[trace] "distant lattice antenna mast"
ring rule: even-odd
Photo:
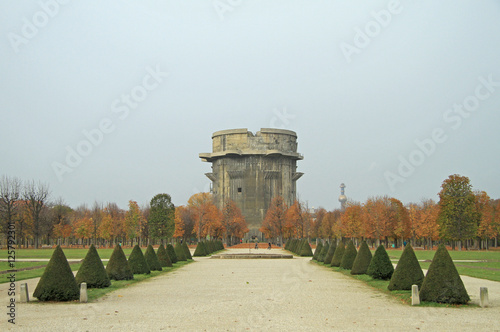
[[[345,210],[345,206],[347,199],[347,197],[345,195],[345,187],[346,187],[344,183],[341,183],[340,187],[341,189],[341,195],[339,197],[339,201],[341,204],[341,210],[343,211]]]

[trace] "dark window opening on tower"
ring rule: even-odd
[[[237,190],[239,194],[240,193],[242,192],[242,188],[240,187],[239,186]]]

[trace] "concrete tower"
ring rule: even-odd
[[[347,200],[347,197],[345,195],[345,190],[344,192],[345,187],[346,187],[344,183],[341,183],[340,187],[341,189],[341,195],[339,197],[339,201],[341,204],[341,211],[344,211],[345,209],[345,204]]]
[[[226,130],[215,132],[212,136],[213,149],[212,153],[200,153],[199,156],[203,161],[212,163],[212,172],[205,174],[213,183],[213,192],[217,207],[222,209],[228,199],[234,200],[241,210],[246,220],[251,236],[260,234],[259,230],[272,198],[276,196],[282,196],[287,204],[292,205],[296,197],[296,182],[303,174],[296,171],[296,162],[304,157],[297,152],[297,136],[295,132],[287,130],[263,128],[255,134],[245,129]]]

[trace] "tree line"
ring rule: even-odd
[[[243,237],[248,230],[245,220],[235,202],[228,202],[222,211],[215,206],[211,194],[203,193],[193,195],[186,206],[175,207],[169,194],[156,194],[147,205],[141,206],[131,199],[126,210],[122,209],[115,203],[104,204],[96,202],[90,207],[84,204],[72,209],[61,199],[50,201],[49,185],[40,182],[30,181],[24,182],[17,178],[3,176],[0,180],[0,231],[2,235],[0,244],[5,246],[8,230],[15,230],[17,246],[21,248],[31,247],[36,248],[46,245],[61,245],[66,246],[81,245],[112,246],[116,244],[131,245],[138,244],[142,246],[177,239],[185,241],[210,237],[234,242]]]
[[[483,191],[473,191],[469,178],[454,174],[443,182],[438,202],[428,199],[421,202],[404,205],[398,199],[386,196],[371,197],[364,203],[349,201],[344,211],[339,210],[327,211],[323,207],[310,212],[303,203],[296,201],[289,208],[282,197],[276,197],[272,200],[260,230],[267,238],[281,241],[292,238],[310,238],[353,240],[359,243],[363,240],[377,246],[382,242],[387,246],[393,244],[398,247],[409,241],[414,246],[431,248],[438,242],[445,242],[459,249],[463,246],[470,248],[486,249],[492,246],[498,247],[498,237],[500,230],[500,199],[493,200]]]

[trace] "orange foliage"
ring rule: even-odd
[[[259,230],[264,234],[266,238],[273,238],[282,237],[284,233],[285,218],[285,214],[287,210],[287,206],[282,196],[277,196],[272,199],[269,207],[267,211],[261,227]]]

